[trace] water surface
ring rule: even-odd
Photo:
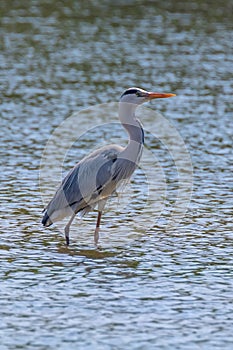
[[[2,1],[1,6],[1,49],[0,53],[1,111],[0,145],[1,161],[1,204],[0,241],[1,315],[0,350],[35,349],[231,349],[233,341],[232,206],[232,69],[232,9],[229,1],[206,2],[200,1],[185,2],[119,1],[114,4],[108,1],[70,1],[63,3],[40,1]],[[73,113],[94,105],[116,101],[124,89],[131,86],[140,86],[146,89],[177,93],[177,98],[150,104],[151,112],[158,110],[180,134],[190,154],[193,168],[193,189],[191,202],[179,226],[166,229],[177,193],[177,168],[167,146],[151,132],[156,123],[150,118],[144,119],[146,146],[143,165],[154,181],[150,181],[150,194],[148,198],[145,170],[139,169],[133,178],[132,183],[122,200],[112,199],[104,216],[99,250],[94,247],[93,240],[96,213],[92,213],[81,223],[76,219],[71,231],[72,245],[67,249],[59,226],[45,230],[40,223],[43,206],[39,185],[39,173],[41,158],[47,141],[55,129]],[[126,135],[117,122],[117,116],[106,114],[96,116],[86,113],[77,121],[90,130],[67,152],[64,173],[89,151],[102,143],[116,142],[125,145]],[[159,212],[157,205],[164,196],[163,207]]]

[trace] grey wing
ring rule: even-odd
[[[46,216],[50,218],[52,222],[56,221],[66,216],[71,215],[73,211],[77,212],[82,210],[86,207],[95,203],[102,198],[106,197],[114,191],[115,187],[112,183],[113,171],[113,167],[122,148],[116,145],[104,147],[92,153],[77,164],[66,176],[52,199],[46,209]]]
[[[122,158],[119,157],[114,165],[113,170],[112,179],[116,181],[117,183],[120,182],[127,182],[130,178],[133,173],[137,167],[137,164],[134,162],[128,159]]]

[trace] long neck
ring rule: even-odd
[[[144,140],[144,132],[142,126],[135,116],[135,111],[138,105],[129,103],[125,103],[119,102],[119,118],[123,126],[126,130],[129,136],[129,140],[128,144],[123,151],[121,155],[125,157],[135,163],[138,164],[141,157]]]

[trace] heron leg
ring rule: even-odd
[[[100,225],[102,214],[103,211],[107,200],[106,198],[101,200],[98,203],[98,215],[97,220],[96,227],[94,235],[94,242],[96,246],[98,244],[99,236],[99,231]]]
[[[101,220],[102,212],[103,211],[98,211],[98,215],[97,220],[96,227],[94,235],[94,240],[96,246],[98,244],[99,236],[99,229]]]
[[[65,227],[65,237],[67,246],[69,246],[69,241],[70,243],[69,236],[70,227],[73,221],[76,214],[75,212],[71,217],[69,221]]]

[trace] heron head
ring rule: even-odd
[[[176,96],[175,94],[169,93],[163,93],[149,92],[140,88],[137,88],[133,87],[128,89],[121,95],[120,100],[120,102],[128,103],[132,103],[138,105],[139,105],[150,100],[157,98],[166,98],[174,96]]]

